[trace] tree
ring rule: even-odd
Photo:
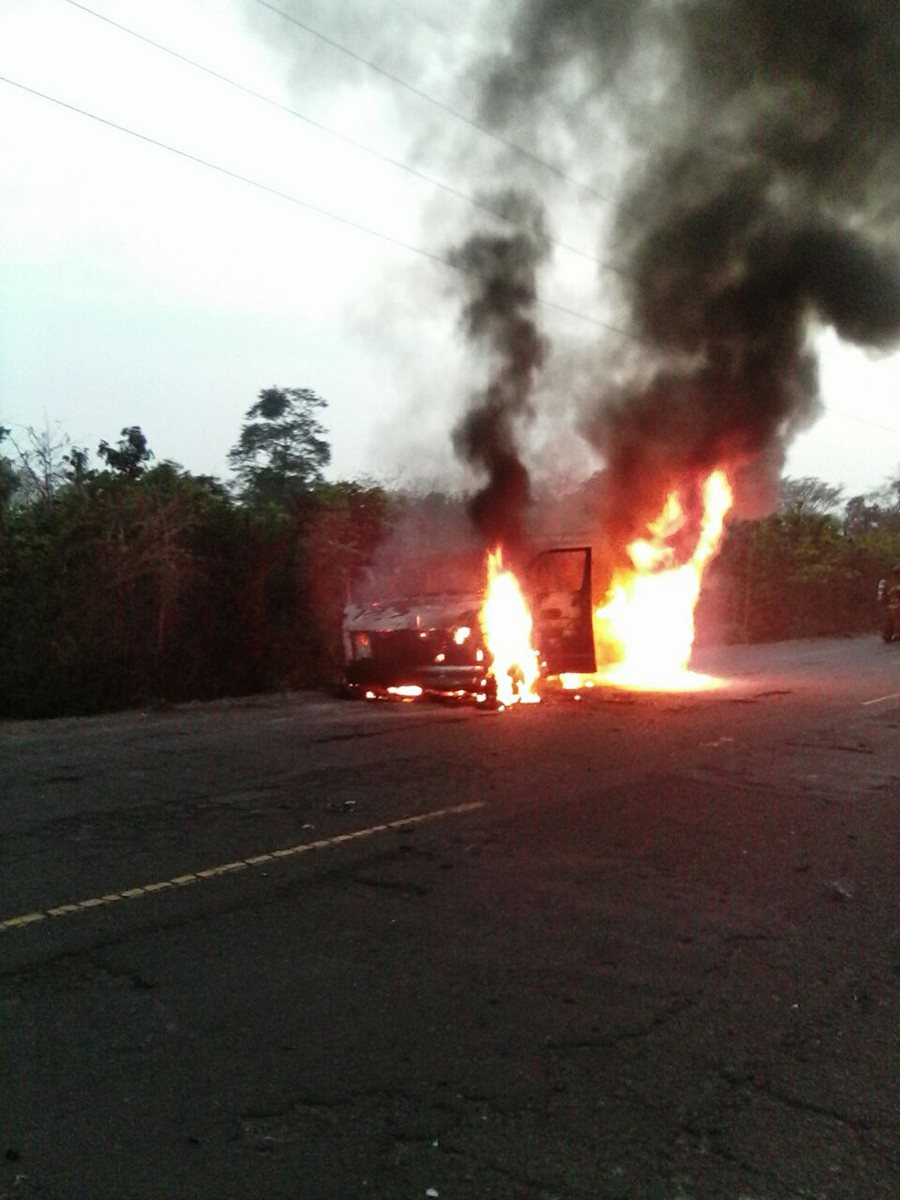
[[[29,425],[25,430],[25,435],[17,440],[8,429],[0,429],[0,441],[6,438],[15,452],[15,461],[6,460],[8,466],[0,470],[9,488],[11,467],[14,485],[6,500],[8,501],[14,496],[15,504],[28,503],[35,499],[48,504],[53,500],[66,478],[64,463],[68,460],[61,452],[70,447],[70,439],[56,428],[53,433],[48,426],[40,431]],[[0,483],[0,495],[5,487]]]
[[[12,460],[0,453],[0,513],[8,506],[19,485],[18,475]],[[9,431],[0,425],[0,444],[6,439]]]
[[[302,592],[317,643],[314,669],[320,678],[335,674],[342,661],[341,617],[353,585],[372,563],[376,549],[386,535],[388,499],[383,489],[376,484],[354,481],[341,481],[319,487],[316,492],[317,510],[307,516],[304,544]]]
[[[331,452],[325,437],[326,431],[316,416],[317,411],[326,408],[327,402],[310,389],[284,389],[273,387],[260,392],[257,402],[247,411],[238,443],[229,453],[228,460],[235,472],[244,498],[257,501],[268,501],[286,505],[324,481],[323,469],[330,462]]]
[[[63,461],[65,465],[65,477],[69,485],[77,489],[83,488],[96,474],[88,465],[89,457],[87,448],[72,446],[67,454],[63,455]]]
[[[786,477],[782,480],[779,511],[785,515],[803,516],[812,514],[829,515],[839,508],[843,500],[843,487],[831,485],[815,477],[806,476],[797,478]]]
[[[104,440],[99,443],[98,455],[107,463],[108,468],[121,477],[133,480],[139,478],[146,469],[146,464],[155,457],[148,447],[147,439],[138,425],[121,429],[121,439],[114,449]]]
[[[856,495],[847,500],[844,511],[843,529],[847,535],[856,537],[874,532],[884,527],[886,518],[890,517],[889,513],[870,496]]]

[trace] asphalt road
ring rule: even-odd
[[[501,713],[288,696],[0,728],[0,1200],[277,1200],[582,1200],[779,1200],[803,1197],[870,1200],[900,1197],[900,754],[900,649],[872,638],[712,650],[699,665],[728,677],[725,689],[695,695],[641,696],[612,692]]]

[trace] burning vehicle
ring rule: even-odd
[[[412,699],[426,694],[448,698],[479,695],[487,689],[485,651],[478,627],[478,615],[481,599],[477,593],[424,594],[360,605],[350,602],[345,609],[343,627],[345,664],[344,683],[350,694],[376,698]]]
[[[514,0],[503,49],[488,48],[466,79],[479,81],[479,118],[500,145],[492,190],[478,198],[478,214],[441,253],[459,283],[458,333],[478,374],[461,398],[450,440],[472,485],[467,514],[489,560],[481,606],[476,585],[465,610],[423,624],[453,630],[479,613],[483,659],[471,664],[477,680],[494,678],[499,692],[510,672],[522,676],[515,696],[530,696],[555,674],[564,689],[606,684],[652,691],[713,686],[689,672],[695,605],[730,511],[750,520],[773,509],[791,440],[820,416],[819,336],[828,327],[842,340],[877,352],[900,344],[897,67],[896,0],[849,5],[843,0],[823,0],[801,7],[770,0],[660,4],[652,0]],[[593,553],[595,595],[578,626],[583,640],[552,642],[564,613],[577,610],[577,586],[543,594],[522,571],[522,594],[534,628],[515,652],[495,641],[525,620],[493,621],[494,552],[526,546],[549,501],[532,484],[559,485],[566,444],[587,452],[592,471],[582,511]],[[607,206],[596,224],[605,251],[597,258],[600,307],[559,305],[570,281],[557,252],[582,252],[554,235],[555,221],[569,222],[585,203]],[[591,633],[594,668],[568,670],[567,651],[580,645],[588,662]],[[526,127],[529,134],[528,166],[507,156]],[[597,131],[603,127],[623,134],[623,155]],[[486,178],[485,158],[472,153],[473,178]],[[393,638],[398,630],[366,629],[366,616],[356,632]],[[593,327],[588,339],[573,333],[572,317]],[[648,62],[658,84],[648,88]]]
[[[409,700],[422,697],[490,704],[535,700],[537,678],[575,672],[588,675],[596,670],[592,617],[592,559],[590,546],[548,548],[536,554],[524,571],[521,590],[513,573],[503,567],[500,553],[489,556],[487,585],[482,562],[457,560],[458,574],[468,577],[470,587],[457,590],[427,591],[392,599],[348,604],[344,612],[343,635],[345,661],[344,684],[349,695],[366,698]]]
[[[469,583],[466,589],[423,590],[399,599],[347,605],[344,618],[345,686],[350,695],[373,699],[413,700],[423,696],[505,706],[539,701],[545,684],[566,692],[603,685],[642,690],[695,690],[715,686],[718,682],[688,669],[694,638],[694,614],[705,570],[719,547],[733,496],[726,472],[714,470],[695,491],[701,507],[690,516],[678,491],[670,492],[660,515],[627,548],[627,558],[610,574],[597,604],[591,546],[554,546],[535,554],[518,576],[504,565],[501,548],[488,553],[482,587],[476,584],[479,562],[472,557],[465,565]],[[437,561],[445,579],[447,559]]]

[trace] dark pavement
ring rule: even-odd
[[[500,714],[435,707],[367,705],[296,695],[0,728],[0,1200],[163,1200],[167,1198],[457,1200],[871,1200],[900,1197],[900,647],[869,638],[710,650],[697,665],[731,680],[722,691],[656,697],[606,691]]]

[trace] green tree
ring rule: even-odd
[[[18,475],[12,461],[5,455],[0,452],[0,514],[7,508],[19,485]],[[0,425],[0,446],[8,436],[8,430]]]
[[[843,526],[845,533],[851,536],[858,536],[871,533],[882,527],[885,513],[881,506],[869,496],[857,495],[849,499],[845,505]]]
[[[315,634],[315,644],[311,646],[313,673],[320,679],[336,676],[342,661],[341,626],[343,611],[354,585],[372,562],[377,548],[387,533],[388,496],[378,484],[355,481],[340,481],[320,486],[315,492],[316,506],[304,519],[304,552],[300,566],[303,573],[300,590],[311,627]]]
[[[67,454],[63,455],[63,462],[65,466],[65,477],[68,484],[76,489],[81,489],[97,474],[88,466],[89,456],[87,449],[82,447],[72,446]]]
[[[109,469],[124,478],[137,479],[145,472],[147,464],[154,456],[148,445],[147,439],[138,425],[121,429],[121,439],[116,447],[112,447],[104,440],[99,443],[98,454],[106,463]]]
[[[271,502],[286,506],[324,481],[323,470],[330,462],[331,452],[325,437],[326,431],[316,414],[327,406],[327,402],[310,389],[281,388],[271,387],[260,392],[257,402],[247,411],[238,442],[229,453],[228,460],[237,477],[243,498],[256,502]]]
[[[360,482],[323,483],[320,472],[329,455],[315,413],[324,403],[309,392],[261,396],[251,419],[274,437],[275,416],[307,418],[283,433],[307,452],[306,462],[270,456],[257,465],[283,470],[288,487],[271,490],[249,478],[253,503],[236,503],[234,490],[207,476],[194,476],[170,461],[154,462],[140,427],[126,427],[117,446],[101,442],[99,467],[94,469],[85,450],[45,438],[19,439],[29,455],[29,475],[24,477],[19,446],[0,460],[15,491],[13,503],[0,510],[0,716],[36,717],[107,710],[160,701],[176,701],[321,684],[331,679],[340,660],[340,614],[351,584],[369,565],[386,525],[386,496],[378,486]]]
[[[0,430],[0,441],[6,439],[16,454],[13,461],[7,460],[12,469],[15,480],[14,492],[16,504],[28,503],[35,499],[50,504],[65,481],[65,467],[66,457],[62,452],[70,447],[70,439],[57,428],[52,431],[48,426],[40,431],[29,425],[17,439],[8,429]],[[7,466],[5,474],[8,480],[10,470]]]
[[[815,514],[824,515],[830,514],[840,508],[843,498],[843,487],[831,485],[816,477],[807,476],[796,478],[787,477],[782,480],[779,511],[784,514],[796,516]]]

